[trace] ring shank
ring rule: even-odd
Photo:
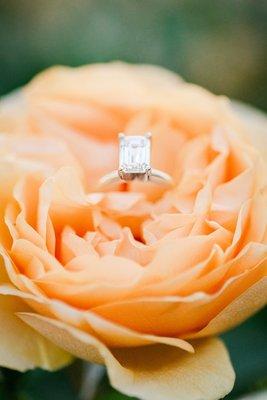
[[[98,182],[98,186],[101,187],[117,183],[119,183],[121,180],[118,174],[118,172],[119,171],[115,170],[101,177]]]
[[[154,183],[170,188],[174,186],[174,183],[172,178],[166,173],[162,171],[156,169],[152,169],[150,173],[147,176],[147,180]],[[101,177],[98,183],[100,188],[101,187],[117,183],[124,182],[128,183],[133,181],[125,181],[121,179],[119,175],[118,170],[115,170]],[[138,178],[134,179],[138,181]]]
[[[151,172],[148,177],[148,180],[155,183],[162,185],[171,187],[174,186],[174,183],[172,178],[166,173],[162,171],[156,169],[152,169]]]

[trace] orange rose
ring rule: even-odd
[[[239,106],[237,113],[227,99],[215,96],[197,86],[186,84],[170,72],[152,66],[131,66],[119,63],[95,65],[75,69],[56,67],[41,74],[22,90],[4,100],[0,110],[1,147],[0,154],[0,238],[3,263],[0,288],[1,316],[6,322],[1,328],[0,364],[21,370],[38,366],[50,369],[60,367],[70,360],[70,354],[94,362],[105,363],[113,386],[124,393],[146,400],[175,400],[219,399],[230,391],[234,382],[234,373],[226,350],[221,341],[213,336],[239,324],[266,303],[266,175],[266,167],[256,147],[266,146],[264,119]],[[113,191],[98,192],[95,185],[101,176],[117,167],[117,132],[141,134],[149,130],[153,133],[152,165],[172,175],[176,187],[168,192],[157,186],[133,182],[125,188],[118,185]],[[249,144],[249,133],[254,145]]]

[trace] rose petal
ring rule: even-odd
[[[233,387],[235,376],[226,350],[222,342],[217,339],[212,339],[196,342],[196,354],[188,355],[178,349],[164,345],[160,345],[131,349],[115,349],[111,352],[108,348],[90,335],[80,331],[61,322],[35,314],[27,313],[19,313],[20,318],[55,343],[78,357],[94,362],[105,363],[112,386],[128,395],[138,397],[143,400],[198,400],[202,398],[206,400],[215,400],[224,397]]]
[[[18,312],[26,312],[31,310],[24,301],[15,296],[0,294],[0,318],[1,322],[0,327],[0,365],[5,367],[22,371],[29,369],[38,367],[49,370],[58,369],[69,363],[72,359],[71,355],[60,349],[33,329],[19,319],[16,314]],[[1,281],[6,281],[7,277],[1,273]],[[0,267],[2,272],[3,266]]]
[[[226,307],[209,322],[205,328],[194,334],[190,335],[186,335],[186,338],[198,338],[212,335],[223,332],[232,328],[240,324],[267,304],[267,278],[265,277],[253,285],[249,288]]]
[[[267,129],[267,121],[266,114],[249,105],[236,101],[232,101],[232,106],[234,110],[238,115],[238,117],[242,119],[247,129],[246,134],[251,142],[258,150],[262,155],[265,161],[267,158],[267,137],[266,133]]]
[[[123,300],[93,308],[92,311],[112,321],[143,333],[152,333],[156,335],[173,336],[177,336],[183,335],[185,337],[188,332],[197,331],[205,327],[209,322],[213,318],[240,295],[260,280],[266,275],[266,261],[263,261],[252,269],[241,274],[227,281],[219,291],[211,295],[200,292],[189,296],[184,296],[147,297],[130,300]],[[250,307],[246,304],[242,304],[243,308]],[[264,294],[266,299],[266,291]]]
[[[83,311],[69,306],[64,303],[31,294],[23,292],[17,289],[10,284],[2,284],[0,287],[0,295],[13,296],[23,300],[39,313],[49,317],[55,318],[79,329],[99,339],[109,347],[135,347],[158,343],[165,344],[183,349],[183,350],[194,353],[194,349],[192,345],[183,339],[143,334],[113,323],[89,311]]]

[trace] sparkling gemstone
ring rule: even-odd
[[[150,166],[150,138],[145,136],[139,136],[124,136],[120,137],[120,143],[119,166],[120,170],[131,173],[144,174],[149,170]]]

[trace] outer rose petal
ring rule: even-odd
[[[119,349],[111,351],[100,342],[90,335],[80,331],[61,322],[31,313],[20,313],[20,317],[35,329],[54,342],[79,357],[91,361],[105,363],[112,386],[124,393],[131,396],[136,396],[143,400],[197,400],[201,399],[210,400],[220,399],[230,392],[234,383],[235,375],[226,350],[222,342],[217,339],[209,339],[195,343],[196,353],[189,356],[179,349],[163,345],[158,345],[133,349]]]
[[[22,371],[38,367],[48,370],[54,370],[62,367],[67,364],[72,360],[72,356],[56,346],[33,329],[19,319],[16,313],[31,310],[31,308],[25,304],[25,302],[16,296],[6,295],[0,295],[0,344],[0,365],[5,367]],[[0,279],[1,283],[9,281],[4,268],[0,258]]]
[[[254,314],[260,309],[266,305],[267,301],[266,299],[267,295],[267,278],[263,278],[248,289],[238,297],[226,307],[210,321],[206,327],[195,334],[190,335],[185,335],[187,339],[190,338],[196,338],[208,336],[223,332],[232,328],[241,323]]]
[[[250,140],[250,141],[257,149],[262,155],[266,163],[267,161],[267,121],[266,114],[248,105],[241,103],[237,102],[233,102],[233,106],[235,111],[237,112],[239,117],[241,118],[248,129],[247,129],[246,133]]]
[[[26,324],[19,319],[15,313],[26,310],[31,310],[26,306],[24,302],[15,297],[9,296],[0,296],[0,318],[1,322],[0,333],[0,365],[9,368],[22,371],[38,367],[48,370],[54,370],[63,367],[72,360],[72,356],[52,343]]]

